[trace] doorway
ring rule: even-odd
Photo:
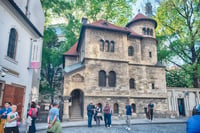
[[[178,106],[179,116],[185,116],[185,108],[184,99],[182,98],[178,98]]]
[[[79,120],[83,118],[84,106],[84,96],[83,91],[80,90],[80,89],[76,89],[72,91],[71,94],[71,100],[72,104],[70,108],[70,118],[74,120]]]

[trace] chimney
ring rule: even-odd
[[[82,19],[82,23],[83,25],[87,24],[87,20],[89,19],[83,17]]]

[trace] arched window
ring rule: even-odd
[[[128,49],[128,56],[133,56],[134,52],[134,48],[131,46],[129,46]]]
[[[105,52],[109,52],[110,50],[110,45],[108,40],[106,40],[105,43]]]
[[[131,89],[135,89],[135,79],[132,79],[132,77],[129,81],[130,90]]]
[[[7,56],[13,59],[15,59],[16,54],[17,40],[17,36],[18,38],[16,29],[12,28],[10,30],[9,40],[7,52]]]
[[[150,35],[150,30],[151,29],[147,28],[147,35]]]
[[[101,87],[105,87],[106,85],[106,72],[104,70],[100,70],[102,71],[99,71],[99,86]]]
[[[146,35],[146,28],[141,29],[143,30],[143,34]]]
[[[131,105],[133,112],[134,113],[136,113],[136,106],[133,102]]]
[[[150,29],[150,35],[153,36],[153,29]]]
[[[114,52],[115,46],[115,45],[114,41],[111,41],[110,46],[110,52]]]
[[[116,102],[113,107],[114,108],[113,111],[114,109],[114,114],[118,114],[119,112],[119,106]]]
[[[100,51],[104,51],[104,40],[101,39],[100,42]]]
[[[111,71],[109,72],[108,83],[110,87],[115,87],[116,85],[116,73],[114,71]]]

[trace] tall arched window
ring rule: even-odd
[[[142,31],[143,31],[143,35],[146,35],[146,28],[143,28]]]
[[[104,40],[101,39],[100,42],[100,51],[104,51]]]
[[[131,105],[131,106],[134,113],[136,113],[136,106],[133,102]]]
[[[117,114],[119,113],[119,107],[118,103],[115,103],[113,107],[114,109],[113,108],[114,112],[112,113]]]
[[[133,56],[134,52],[134,48],[131,46],[129,46],[128,49],[128,56]]]
[[[7,56],[13,59],[15,59],[16,54],[17,40],[17,36],[18,38],[16,29],[12,28],[10,30],[9,40],[7,52]]]
[[[153,29],[150,29],[150,35],[153,36]]]
[[[150,35],[150,30],[151,29],[147,28],[147,35]]]
[[[104,70],[100,70],[102,71],[99,71],[99,86],[101,87],[105,87],[106,85],[106,72]]]
[[[110,87],[115,87],[116,85],[116,73],[114,71],[111,71],[109,72],[108,83]]]
[[[114,52],[115,46],[115,45],[114,41],[111,41],[110,46],[110,52]]]
[[[135,89],[135,79],[131,78],[129,81],[130,90],[131,89]]]
[[[110,50],[110,44],[108,40],[106,40],[105,43],[105,52],[109,52]]]

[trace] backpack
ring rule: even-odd
[[[36,109],[32,109],[31,107],[31,118],[36,118],[37,117],[37,113]]]

